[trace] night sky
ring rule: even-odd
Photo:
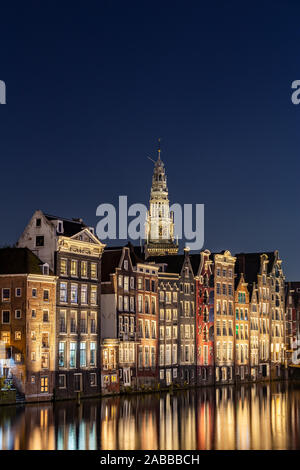
[[[90,225],[97,224],[96,209],[100,203],[116,203],[119,195],[127,195],[129,204],[137,202],[148,204],[153,166],[148,157],[156,158],[157,138],[162,137],[162,158],[166,166],[171,203],[205,203],[205,247],[213,251],[228,249],[233,252],[279,250],[288,280],[300,279],[299,155],[300,141],[300,107],[291,103],[291,82],[299,78],[300,5],[298,1],[205,2],[197,1],[111,1],[66,2],[2,2],[0,24],[0,77],[7,85],[7,105],[0,105],[0,146],[1,168],[0,200],[2,219],[0,237],[0,245],[15,243],[35,209],[65,217],[81,217]]]

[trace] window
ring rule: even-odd
[[[10,299],[10,289],[8,288],[3,288],[2,291],[2,301],[9,301]]]
[[[17,297],[21,297],[22,291],[22,289],[20,288],[16,288],[15,291],[15,296]]]
[[[22,331],[15,331],[15,339],[16,341],[21,340],[21,335],[22,337],[21,332]]]
[[[62,389],[66,388],[66,376],[62,374],[59,374],[59,381],[58,385],[60,389]]]
[[[41,227],[41,218],[37,218],[36,221],[36,227]]]
[[[138,312],[141,313],[143,312],[143,297],[140,293],[138,296]]]
[[[140,338],[143,338],[143,320],[140,320],[139,318],[138,323],[138,333]]]
[[[77,330],[76,312],[77,311],[71,311],[70,316],[70,333],[72,334],[76,334]]]
[[[71,303],[78,303],[78,285],[76,284],[71,284]]]
[[[80,317],[80,332],[86,334],[87,332],[87,312],[81,312]]]
[[[32,297],[35,298],[37,297],[37,290],[38,289],[34,288],[32,290]]]
[[[42,333],[42,348],[49,348],[49,333]]]
[[[91,286],[90,299],[91,306],[92,305],[97,305],[97,286]]]
[[[86,304],[88,303],[87,292],[87,285],[81,285],[81,304]]]
[[[143,289],[143,278],[139,277],[138,278],[138,289],[141,290]]]
[[[155,347],[151,347],[151,367],[154,368],[155,368],[156,364],[156,360]]]
[[[41,377],[41,393],[48,393],[48,378],[47,376],[45,377]]]
[[[21,362],[22,361],[22,357],[20,353],[16,353],[18,354],[15,354],[15,361],[17,362]]]
[[[44,265],[43,263],[42,269],[43,275],[49,275],[49,266],[46,262]]]
[[[146,314],[150,313],[149,298],[149,296],[145,296],[145,312]]]
[[[97,330],[96,332],[96,313],[92,312],[91,311],[90,318],[90,333],[92,334],[96,334]]]
[[[97,264],[95,263],[91,263],[91,278],[93,279],[97,279]]]
[[[160,350],[159,363],[162,367],[164,364],[164,345],[160,345]]]
[[[36,340],[36,335],[35,331],[32,331],[31,334],[31,340],[34,341]]]
[[[32,352],[31,353],[31,361],[34,361],[32,362],[36,361],[36,352],[34,351]]]
[[[16,319],[20,319],[21,317],[21,310],[15,310],[15,317]]]
[[[59,367],[65,367],[65,342],[59,342],[58,353],[58,363]]]
[[[177,363],[177,344],[173,344],[172,349],[172,363],[175,364]]]
[[[128,260],[124,260],[124,269],[127,270],[128,270]]]
[[[74,342],[70,342],[70,364],[69,362],[70,368],[75,368],[76,366],[76,343]]]
[[[142,346],[138,346],[138,367],[141,368],[143,367],[143,350]]]
[[[47,353],[42,353],[41,358],[41,368],[46,369],[50,368],[49,367],[49,354]]]
[[[129,310],[129,300],[128,296],[124,296],[124,311],[128,312]]]
[[[128,292],[129,290],[129,278],[128,276],[124,276],[124,291]]]
[[[84,342],[80,342],[80,367],[86,367],[86,343]]]
[[[78,261],[72,259],[71,262],[71,276],[76,277],[77,277],[78,273]]]
[[[145,323],[145,338],[150,338],[150,324],[149,320],[146,320]]]
[[[152,339],[155,339],[156,337],[156,322],[152,321],[151,324],[151,335]]]
[[[152,297],[151,302],[151,312],[154,316],[156,313],[156,301],[155,297]]]
[[[82,261],[81,264],[81,276],[82,278],[86,278],[87,276],[87,261]]]
[[[96,373],[90,373],[90,386],[97,386],[97,378]]]
[[[62,310],[60,311],[59,324],[59,329],[60,333],[66,333],[66,311]]]
[[[147,346],[145,346],[145,367],[149,367],[150,365],[149,360],[150,362],[149,351],[149,347]]]
[[[76,392],[80,392],[82,389],[82,374],[74,374],[74,391]]]
[[[91,342],[90,345],[90,366],[96,367],[96,344],[95,342]]]
[[[5,324],[9,324],[10,322],[10,311],[5,311],[7,310],[3,311],[2,312],[2,323]]]
[[[43,313],[43,322],[47,323],[48,321],[49,323],[49,312],[48,310],[44,310]]]
[[[44,236],[36,236],[36,247],[43,247],[44,245]]]
[[[49,290],[44,290],[43,293],[43,300],[45,301],[49,301]]]
[[[130,311],[133,312],[135,311],[135,301],[134,297],[130,297]]]

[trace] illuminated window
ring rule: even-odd
[[[97,279],[97,264],[95,263],[91,263],[91,278],[93,279]]]
[[[81,264],[81,277],[86,278],[87,276],[87,263],[86,261],[82,261]]]
[[[58,357],[59,367],[64,367],[65,365],[65,342],[59,342],[58,349]]]
[[[95,342],[91,342],[90,345],[90,366],[96,367],[96,344]]]
[[[87,285],[81,285],[81,302],[82,304],[86,304],[88,303],[87,292]]]
[[[76,366],[76,343],[74,342],[70,342],[70,363],[69,361],[70,368],[75,368]]]
[[[67,260],[65,259],[61,259],[60,262],[60,274],[63,275],[67,275]]]
[[[16,354],[15,355],[15,362],[20,363],[21,361],[21,355],[22,354],[18,353]]]
[[[46,375],[45,377],[41,377],[41,393],[47,393],[48,391],[48,378]]]
[[[96,373],[91,373],[90,376],[90,386],[96,386],[97,384],[97,378]]]
[[[9,301],[10,299],[10,289],[8,288],[3,288],[2,291],[2,301]]]
[[[86,367],[86,343],[84,342],[80,342],[80,367]]]
[[[43,293],[43,300],[45,301],[49,301],[49,290],[44,290]]]
[[[71,262],[71,276],[76,277],[77,277],[78,273],[78,261],[72,259]]]
[[[91,286],[90,301],[91,304],[93,305],[97,305],[97,286]]]
[[[78,303],[78,285],[76,284],[71,284],[71,303]]]
[[[22,337],[21,332],[22,331],[15,331],[15,340],[21,340]]]
[[[1,338],[2,342],[6,343],[7,344],[11,343],[10,342],[10,332],[4,331],[2,331],[1,334]]]

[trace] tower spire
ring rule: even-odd
[[[158,138],[158,161],[161,161],[160,155],[161,153],[161,138]]]
[[[178,251],[178,243],[175,242],[174,237],[174,222],[173,213],[170,212],[168,194],[167,180],[163,161],[161,159],[161,149],[160,144],[161,140],[159,137],[158,142],[158,157],[154,166],[150,196],[150,205],[146,220],[145,229],[146,240],[145,248],[147,257],[153,255],[176,254]]]

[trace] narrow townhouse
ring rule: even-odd
[[[83,223],[82,219],[68,219],[46,214],[39,210],[33,214],[18,242],[18,246],[27,247],[39,255],[43,261],[47,262],[58,278],[57,284],[56,307],[56,351],[55,398],[71,398],[81,394],[81,396],[92,396],[99,395],[101,388],[100,371],[101,367],[100,344],[101,320],[100,314],[101,258],[105,245],[95,236],[93,228]]]
[[[27,248],[5,248],[0,250],[0,344],[3,348],[4,354],[0,361],[0,375],[5,377],[17,391],[17,401],[46,401],[52,399],[55,386],[56,320],[55,308],[56,302],[56,285],[57,279],[49,268],[48,263],[44,263]]]

